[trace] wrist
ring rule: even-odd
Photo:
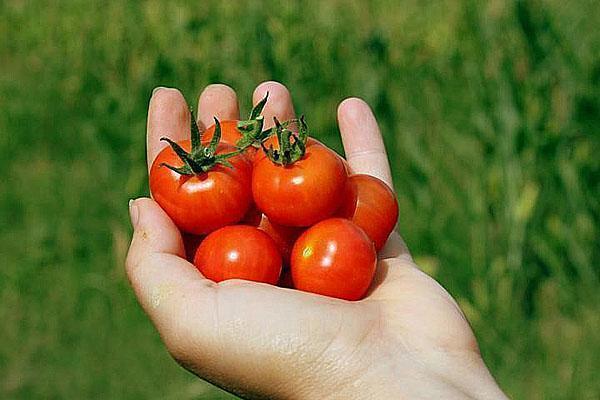
[[[469,351],[456,352],[433,351],[424,358],[429,366],[428,370],[431,375],[448,384],[448,388],[456,392],[456,398],[483,399],[500,399],[504,400],[508,398],[502,391],[492,376],[478,351]]]
[[[426,354],[405,355],[392,361],[387,357],[382,357],[360,374],[351,378],[346,378],[338,387],[321,390],[316,397],[314,392],[306,398],[319,398],[328,400],[341,399],[359,400],[370,399],[389,399],[393,398],[404,399],[493,399],[506,400],[506,396],[498,386],[478,353],[473,352],[453,353],[439,351]]]

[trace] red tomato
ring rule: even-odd
[[[251,181],[252,165],[245,155],[237,155],[228,159],[233,168],[218,164],[212,169],[205,173],[194,175],[182,175],[166,167],[163,163],[177,167],[182,166],[182,162],[170,146],[162,150],[154,161],[150,171],[150,189],[154,198],[182,231],[194,234],[205,234],[224,226],[238,222],[242,219],[248,210],[252,200],[251,189]],[[233,152],[235,148],[227,144],[221,143],[217,148],[216,154],[221,154]],[[184,140],[178,144],[188,152],[190,148],[190,140]]]
[[[276,244],[284,262],[284,264],[289,265],[291,250],[295,241],[303,231],[303,228],[293,227],[281,225],[272,222],[264,215],[263,215],[257,228],[268,234]]]
[[[273,240],[265,233],[254,227],[246,225],[232,225],[217,230],[208,235],[199,246],[194,259],[194,264],[205,277],[216,282],[231,279],[242,279],[273,284],[277,283],[280,275],[282,264],[281,257]]]
[[[306,153],[301,159],[291,164],[284,166],[273,163],[263,151],[257,152],[254,161],[252,180],[252,188],[254,201],[260,210],[273,222],[281,225],[302,227],[312,225],[331,216],[338,208],[342,200],[343,192],[347,177],[342,161],[336,153],[315,141],[309,140],[306,145]],[[278,143],[276,137],[272,137],[266,140],[264,146],[278,148]]]
[[[345,190],[344,199],[340,208],[336,214],[352,221],[361,228],[362,228],[375,244],[375,246],[378,251],[383,247],[396,224],[398,217],[398,206],[395,193],[382,181],[372,176],[359,174],[350,176]]]
[[[375,273],[377,258],[374,245],[365,232],[349,220],[338,218],[332,218],[320,222],[306,230],[298,239],[293,247],[291,257],[291,270],[294,287],[300,290],[348,300],[359,300],[366,294]]]
[[[237,129],[238,120],[226,120],[224,121],[220,121],[221,129],[221,137],[220,142],[226,143],[236,147],[238,140],[242,138],[242,133]],[[215,130],[215,123],[206,129],[206,131],[202,135],[202,141],[209,142],[213,137]],[[251,161],[258,149],[250,145],[244,152],[248,155]]]

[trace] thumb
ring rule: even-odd
[[[127,274],[139,302],[156,327],[171,353],[176,359],[180,359],[179,350],[186,347],[187,338],[194,336],[198,339],[198,333],[207,330],[199,327],[212,325],[212,314],[214,298],[214,283],[204,278],[192,264],[185,260],[184,244],[179,230],[168,216],[155,201],[148,198],[141,198],[130,202],[130,213],[134,232],[126,262]],[[194,319],[188,318],[193,311]]]
[[[154,200],[147,198],[140,198],[135,200],[130,200],[129,207],[131,222],[134,230],[134,234],[127,258],[127,270],[128,274],[132,273],[135,268],[143,258],[152,253],[164,253],[182,257],[184,256],[183,241],[180,232],[172,221]]]

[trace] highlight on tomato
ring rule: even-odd
[[[205,277],[215,282],[219,282],[231,279],[240,279],[268,283],[274,285],[278,282],[282,266],[282,260],[276,245],[272,239],[264,232],[254,227],[246,225],[230,225],[210,233],[200,244],[195,254],[193,263]]]
[[[376,267],[377,257],[374,245],[364,231],[351,221],[341,218],[331,218],[320,222],[309,228],[299,237],[293,247],[291,255],[291,272],[293,284],[296,289],[347,300],[358,300],[364,297],[372,281]]]
[[[347,175],[344,165],[339,156],[332,150],[314,140],[309,140],[306,123],[302,117],[299,121],[299,130],[297,134],[275,120],[275,134],[262,143],[263,151],[256,154],[253,165],[252,184],[253,199],[258,208],[274,223],[287,226],[304,227],[310,226],[333,215],[342,202]]]

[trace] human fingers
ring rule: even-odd
[[[347,161],[352,172],[359,174],[366,174],[374,176],[385,182],[390,188],[394,189],[388,158],[382,137],[376,120],[369,106],[363,100],[356,98],[348,98],[341,103],[338,108],[338,121]],[[405,257],[410,260],[411,256],[402,238],[396,232],[392,232],[386,244],[379,254],[379,259],[387,259],[399,257]]]
[[[168,137],[172,140],[176,141],[185,139],[189,137],[190,125],[190,117],[188,107],[184,98],[179,90],[170,88],[158,87],[153,92],[149,105],[147,124],[147,161],[149,170],[155,158],[162,149],[167,146],[166,142],[160,140],[161,137]]]
[[[240,118],[238,100],[235,91],[229,86],[222,84],[210,84],[202,92],[199,98],[197,116],[202,130],[214,124],[215,117],[221,120],[237,120]]]
[[[179,338],[190,329],[197,329],[199,323],[212,324],[213,296],[213,283],[202,276],[193,265],[186,261],[183,241],[178,229],[156,202],[147,198],[141,198],[133,201],[130,206],[130,212],[134,232],[126,263],[126,271],[139,302],[151,319],[167,344],[176,349],[180,342]],[[184,315],[197,306],[201,310],[207,310],[188,324],[183,324]],[[195,296],[188,296],[191,291]]]
[[[382,180],[393,189],[393,185],[390,168],[383,140],[376,120],[370,108],[363,100],[356,98],[348,98],[341,103],[338,108],[338,121],[346,158],[352,171],[359,174],[366,174],[374,176]]]
[[[274,117],[281,121],[284,121],[295,118],[295,113],[290,92],[283,84],[273,81],[267,81],[258,85],[253,94],[253,105],[258,104],[266,95],[268,92],[268,100],[262,113],[265,122],[264,127],[268,129],[274,125]]]

